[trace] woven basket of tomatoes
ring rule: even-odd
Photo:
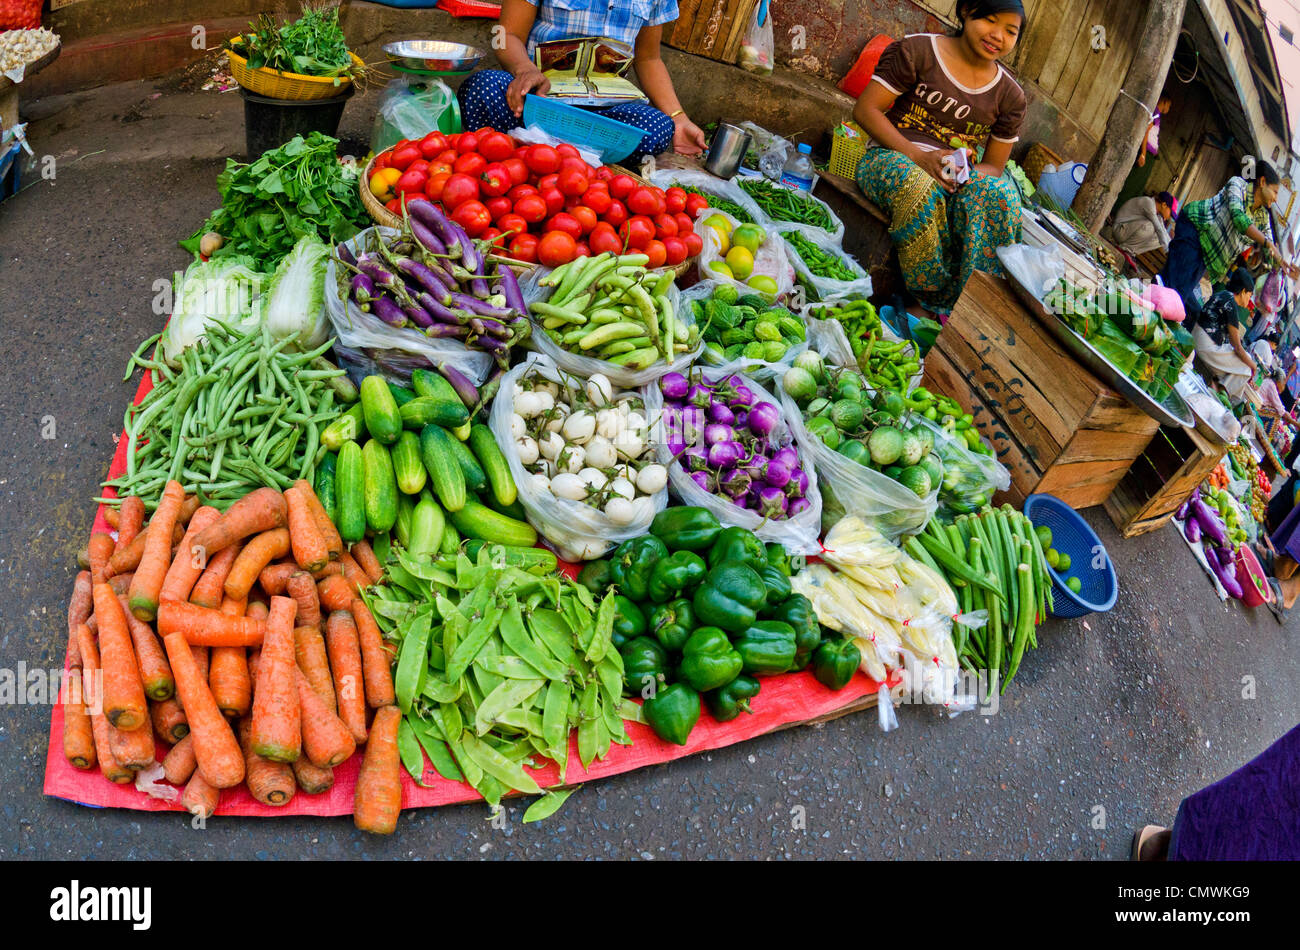
[[[579,257],[603,252],[647,254],[651,268],[671,267],[683,273],[703,247],[693,222],[708,200],[675,187],[664,190],[617,166],[590,166],[574,146],[519,143],[506,134],[487,129],[446,135],[435,130],[420,140],[405,140],[371,158],[359,184],[363,204],[377,224],[398,227],[402,202],[436,201],[470,236],[497,245],[502,254],[523,263],[556,267]]]

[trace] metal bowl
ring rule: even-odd
[[[477,48],[453,42],[432,40],[404,40],[383,45],[383,50],[394,64],[408,69],[430,72],[468,72],[474,69],[486,54]]]

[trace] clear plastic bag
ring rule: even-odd
[[[939,508],[951,514],[968,513],[981,506],[987,493],[1009,490],[1011,482],[1010,473],[994,456],[973,452],[967,446],[963,438],[951,434],[941,426],[918,414],[913,414],[909,422],[930,431],[934,438],[934,452],[944,464],[944,487],[940,489]]]
[[[719,239],[715,230],[703,222],[712,215],[720,215],[728,220],[734,229],[740,222],[734,216],[711,208],[709,215],[702,215],[695,225],[695,232],[702,239],[703,247],[695,262],[699,278],[732,285],[742,294],[756,292],[754,288],[742,281],[717,272],[709,267],[712,262],[724,260]],[[795,271],[786,254],[785,243],[774,235],[768,227],[768,237],[755,256],[751,276],[762,274],[773,278],[777,286],[777,296],[789,294],[794,286]]]
[[[700,342],[693,350],[682,354],[670,363],[661,360],[642,370],[627,369],[610,362],[569,351],[555,343],[536,319],[527,345],[551,359],[559,369],[585,379],[596,373],[602,373],[617,387],[632,388],[648,385],[669,372],[682,372],[692,364],[703,348]],[[548,268],[537,267],[521,282],[520,289],[526,303],[545,302],[554,293],[554,288],[540,286],[539,281],[552,271]],[[694,325],[694,317],[689,307],[683,307],[679,291],[673,283],[666,294],[676,319],[688,327]]]
[[[767,230],[771,230],[771,222],[749,195],[732,180],[721,179],[699,169],[687,168],[665,168],[656,170],[648,179],[656,186],[665,189],[675,185],[697,189],[707,197],[712,196],[723,198],[742,207],[755,223]],[[711,208],[700,215],[706,217],[718,209]]]
[[[524,469],[510,431],[517,385],[521,379],[538,376],[561,384],[567,376],[573,385],[581,385],[585,379],[561,371],[549,357],[541,354],[531,354],[503,377],[491,409],[488,424],[505,456],[517,489],[517,497],[526,512],[527,520],[564,560],[575,562],[600,557],[623,541],[646,534],[655,515],[668,505],[667,487],[653,496],[653,507],[646,516],[625,525],[616,525],[601,511],[583,502],[557,497],[549,491],[538,491],[533,486],[530,473]],[[645,404],[644,416],[649,421],[661,416],[662,399],[657,385],[648,385],[637,393]]]
[[[400,76],[387,84],[381,93],[374,120],[370,144],[372,151],[378,153],[404,139],[418,140],[434,130],[453,131],[451,122],[444,125],[443,115],[449,110],[453,110],[454,126],[459,128],[459,112],[455,93],[440,79],[409,76]]]
[[[774,37],[769,8],[769,0],[761,0],[757,7],[743,37],[737,63],[743,70],[760,75],[771,75],[774,67]]]
[[[818,300],[855,297],[870,298],[873,292],[872,279],[856,260],[842,249],[838,240],[834,240],[824,231],[791,225],[787,222],[778,222],[774,224],[779,234],[796,233],[810,241],[820,249],[841,259],[849,269],[859,276],[853,280],[839,280],[814,275],[802,258],[794,245],[786,243],[787,256],[805,287],[811,289]]]
[[[820,205],[825,211],[831,223],[830,230],[813,225],[776,219],[764,213],[772,228],[782,230],[796,230],[811,238],[828,238],[837,246],[841,245],[846,227],[843,222],[828,204],[808,191],[797,191],[800,198]],[[782,139],[780,163],[777,167],[774,183],[779,181],[781,172],[786,162],[786,150],[794,148]],[[750,123],[741,123],[741,127],[751,131],[758,127]],[[769,154],[777,154],[773,152],[763,154],[766,161]]]
[[[741,367],[740,371],[744,372],[761,382],[766,382],[783,374],[795,357],[808,348],[808,341],[788,347],[781,360],[774,362],[756,359],[741,359],[734,362]],[[688,309],[693,301],[704,301],[711,297],[721,283],[713,280],[703,280],[681,292],[681,307]],[[723,366],[727,360],[705,344],[700,352],[698,362],[710,366]]]
[[[675,495],[686,505],[703,507],[714,513],[723,524],[748,528],[765,541],[780,543],[789,553],[815,554],[820,551],[819,537],[821,532],[822,505],[815,464],[799,444],[800,468],[806,473],[809,483],[805,494],[810,506],[791,518],[765,520],[758,513],[735,504],[730,499],[705,491],[686,472],[681,462],[673,459],[669,451],[667,435],[661,412],[651,417],[652,431],[660,461],[668,467],[669,482]],[[720,367],[700,370],[705,379],[712,382],[730,375],[738,375],[755,394],[757,399],[782,407],[782,402],[752,378],[741,372],[739,363],[731,363]],[[773,441],[782,446],[791,444],[794,437],[785,410],[773,433]]]
[[[417,329],[393,327],[371,314],[362,311],[348,296],[349,272],[331,255],[325,281],[326,310],[341,358],[347,360],[351,373],[380,371],[394,381],[405,384],[414,368],[434,368],[442,361],[450,363],[480,386],[487,377],[494,362],[491,354],[469,348],[458,340],[430,338]],[[375,227],[364,230],[343,245],[356,255],[373,248],[378,240],[391,237],[397,233],[393,228]]]
[[[1032,291],[1041,301],[1066,275],[1065,260],[1059,247],[1036,248],[1025,244],[997,247],[996,254],[1010,276]]]

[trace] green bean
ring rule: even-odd
[[[142,356],[143,352],[150,346],[160,340],[162,331],[149,337],[140,344],[129,359],[127,369],[122,381],[127,383],[136,365],[146,365],[150,368],[159,365],[151,361],[146,364]]]

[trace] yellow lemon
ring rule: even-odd
[[[755,255],[766,239],[766,234],[763,228],[755,224],[742,224],[732,232],[732,246],[745,248]]]
[[[761,274],[751,276],[747,282],[748,286],[761,293],[774,296],[778,293],[778,286],[775,280],[770,276]]]
[[[710,228],[716,236],[719,247],[719,253],[725,256],[731,248],[729,232],[721,228],[710,225]]]
[[[706,218],[704,222],[706,226],[712,227],[721,230],[730,235],[733,226],[729,220],[723,214],[715,213]]]
[[[750,250],[742,246],[733,246],[725,257],[726,262],[737,279],[745,280],[753,273],[754,257]]]
[[[730,279],[736,278],[730,267],[725,263],[721,261],[712,261],[709,265],[710,270]]]

